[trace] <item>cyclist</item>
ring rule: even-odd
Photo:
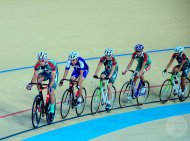
[[[181,95],[184,95],[184,91],[186,91],[185,84],[185,80],[188,76],[188,74],[190,70],[190,61],[188,57],[187,57],[185,53],[183,53],[184,47],[180,46],[178,46],[174,49],[175,53],[174,52],[167,66],[164,70],[163,73],[166,73],[169,68],[172,64],[175,59],[177,60],[178,64],[179,65],[177,65],[173,68],[172,72],[177,73],[181,71],[182,71],[181,82],[181,88],[182,90]]]
[[[74,69],[71,75],[71,78],[70,79],[74,81],[74,80],[78,79],[78,83],[77,87],[79,90],[79,92],[77,96],[77,105],[75,106],[79,106],[79,105],[82,101],[82,85],[84,80],[87,76],[89,71],[89,68],[87,64],[83,58],[78,56],[80,55],[76,52],[70,52],[69,56],[68,54],[68,59],[67,63],[63,77],[63,79],[64,79],[68,76],[67,75],[70,68],[70,66],[73,66]],[[64,80],[61,80],[59,84],[59,86],[62,86],[64,81]]]
[[[50,107],[50,113],[52,113],[51,115],[55,113],[54,109],[55,105],[55,99],[54,92],[57,86],[58,80],[58,67],[55,61],[50,59],[48,59],[48,54],[45,52],[39,52],[37,55],[38,62],[35,64],[34,69],[34,74],[31,81],[26,87],[27,90],[31,90],[32,88],[32,84],[30,83],[35,83],[37,80],[37,83],[42,83],[42,81],[44,81],[49,80],[48,91],[48,92],[50,95],[51,102]],[[40,89],[40,86],[37,86],[38,90]],[[38,71],[42,70],[41,71],[41,72]]]
[[[104,64],[105,68],[105,70],[101,73],[100,77],[102,78],[109,79],[108,84],[108,100],[106,104],[106,110],[110,110],[111,108],[111,97],[112,91],[111,91],[112,86],[114,83],[116,79],[118,72],[118,65],[116,59],[113,55],[114,51],[112,48],[106,48],[104,54],[106,54],[102,57],[101,58],[95,72],[94,76],[92,77],[97,78],[99,77],[97,75],[99,71],[103,64]]]
[[[125,70],[122,71],[123,76],[129,69],[130,71],[130,69],[132,65],[134,60],[136,59],[138,62],[136,69],[137,75],[136,74],[134,78],[133,82],[134,80],[134,85],[135,85],[138,78],[140,78],[142,80],[142,84],[141,93],[145,93],[146,88],[145,87],[144,77],[144,73],[150,69],[151,67],[151,60],[148,54],[143,52],[144,46],[145,45],[140,44],[136,44],[134,47],[135,52],[132,55],[132,57],[128,65]]]

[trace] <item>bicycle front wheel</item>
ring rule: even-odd
[[[124,83],[120,91],[119,98],[119,103],[120,107],[124,107],[122,108],[126,107],[129,101],[129,100],[133,99],[129,96],[133,95],[130,93],[132,92],[131,89],[131,85],[129,81],[128,81]]]
[[[61,116],[63,119],[68,115],[70,108],[72,100],[71,97],[71,91],[69,89],[65,90],[65,92],[63,94],[61,102],[60,110]]]
[[[138,106],[139,105],[143,105],[146,101],[149,95],[150,89],[150,85],[148,81],[144,81],[145,85],[145,93],[141,94],[141,92],[139,92],[138,96],[136,98]],[[139,90],[140,91],[141,91],[141,89]],[[140,87],[142,88],[142,86]]]
[[[173,88],[173,87],[172,83],[170,79],[166,79],[161,86],[160,92],[159,96],[161,104],[162,103],[166,103],[169,99],[171,95]]]
[[[186,100],[189,96],[190,92],[190,79],[188,78],[186,78],[185,83],[185,87],[184,94],[178,94],[178,97],[181,102]]]
[[[79,117],[80,116],[84,110],[86,101],[86,95],[87,97],[86,90],[83,86],[82,95],[82,101],[79,106],[75,107],[76,113]]]
[[[43,108],[42,109],[43,102],[40,96],[38,95],[37,95],[34,100],[33,102],[32,111],[32,117],[31,115],[32,120],[32,124],[34,128],[38,127],[38,126],[40,122]]]
[[[98,112],[100,106],[101,100],[101,94],[100,89],[98,86],[94,91],[93,96],[92,94],[91,105],[91,114],[94,114]]]

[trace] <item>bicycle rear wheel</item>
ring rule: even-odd
[[[139,93],[137,97],[136,98],[138,106],[139,105],[143,105],[146,101],[149,95],[150,90],[150,86],[149,82],[145,80],[144,82],[145,84],[145,89],[146,87],[145,93],[141,94],[143,93],[140,93],[141,89],[139,89]],[[142,89],[142,86],[141,87]]]
[[[83,86],[82,97],[82,101],[79,106],[75,107],[76,113],[79,117],[80,116],[84,110],[86,101],[86,95],[87,97],[86,90]]]
[[[131,89],[131,85],[129,81],[128,81],[124,83],[120,91],[119,98],[119,103],[120,107],[124,107],[122,108],[126,107],[130,99],[129,100],[129,96],[133,95],[130,93],[132,92]]]
[[[101,100],[101,94],[100,89],[98,86],[94,91],[93,96],[92,94],[91,105],[91,114],[94,114],[98,112],[100,106]]]
[[[32,111],[32,117],[31,115],[32,120],[32,124],[34,128],[38,127],[39,124],[41,119],[42,113],[43,107],[42,109],[43,102],[40,96],[38,95],[37,95],[34,100],[33,102]]]
[[[181,102],[186,100],[189,96],[190,92],[190,79],[188,78],[186,78],[185,83],[185,88],[184,95],[180,94],[178,94],[178,97]]]
[[[61,102],[60,110],[61,116],[63,119],[68,115],[70,108],[72,99],[71,98],[71,91],[68,89],[67,88],[63,94]]]
[[[170,79],[166,79],[163,83],[161,87],[159,96],[161,103],[166,103],[169,99],[171,95],[173,88],[173,87],[172,83]]]
[[[115,86],[112,86],[112,90],[111,101],[111,109],[109,110],[112,110],[113,109],[116,97],[116,90]]]

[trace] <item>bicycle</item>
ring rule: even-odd
[[[109,80],[107,79],[103,79],[99,77],[95,79],[99,79],[100,81],[99,87],[96,88],[93,93],[91,101],[91,113],[92,115],[98,112],[100,106],[100,102],[102,107],[103,106],[105,105],[105,107],[108,100],[108,91],[107,87],[108,83]],[[110,112],[113,108],[116,96],[116,90],[115,86],[112,86],[112,90],[111,103],[111,109],[108,109],[105,111]]]
[[[50,113],[50,103],[51,103],[50,99],[50,95],[48,93],[46,96],[46,100],[44,104],[44,101],[42,92],[43,90],[48,88],[48,84],[32,83],[30,83],[34,85],[38,85],[40,86],[39,93],[34,99],[32,107],[32,117],[31,115],[32,120],[32,124],[34,128],[37,128],[40,122],[42,116],[43,118],[46,114],[46,120],[48,124],[50,124],[53,122],[55,115],[56,107],[56,103],[55,101],[55,106],[54,113]]]
[[[137,87],[137,89],[135,88],[133,80],[135,75],[137,75],[138,72],[137,72],[133,70],[127,70],[133,73],[132,74],[130,80],[124,83],[121,89],[119,96],[119,103],[120,107],[124,108],[125,107],[127,106],[128,102],[132,100],[132,99],[136,99],[137,103],[138,106],[143,105],[146,101],[149,95],[150,90],[150,86],[149,82],[145,80],[144,83],[145,83],[145,87],[146,89],[144,93],[141,93],[142,84],[142,80],[140,78],[140,81]]]
[[[61,80],[65,80],[70,82],[69,88],[65,90],[62,97],[60,110],[61,116],[64,119],[68,114],[70,110],[70,106],[73,110],[74,107],[77,115],[78,116],[80,116],[84,110],[86,101],[86,95],[87,97],[86,90],[83,86],[82,90],[83,88],[82,97],[82,102],[80,103],[77,102],[77,96],[74,91],[74,85],[78,83],[78,81],[74,81],[70,79],[63,79]]]
[[[186,100],[189,96],[190,92],[190,90],[188,90],[190,87],[190,79],[186,77],[185,84],[188,84],[185,86],[186,88],[185,92],[184,90],[184,95],[181,94],[182,90],[181,89],[181,81],[179,74],[180,73],[167,72],[172,75],[169,77],[171,78],[166,79],[161,86],[160,92],[159,96],[161,103],[166,103],[170,98],[173,92],[173,96],[178,96],[179,101],[181,101],[181,102]]]

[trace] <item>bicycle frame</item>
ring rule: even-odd
[[[74,94],[74,90],[73,89],[75,88],[73,88],[76,83],[77,85],[78,81],[74,80],[73,81],[69,79],[61,79],[64,80],[69,81],[70,82],[69,87],[70,92],[71,91],[70,103],[72,108],[73,109],[76,103],[76,95]]]
[[[48,107],[46,107],[47,104],[49,100],[50,96],[50,95],[51,94],[47,93],[46,98],[46,104],[44,103],[43,94],[43,90],[46,89],[47,89],[48,85],[48,84],[34,83],[30,83],[34,85],[39,85],[40,87],[39,92],[38,96],[39,95],[42,101],[43,107],[44,108],[46,108],[41,111],[44,113],[46,113]]]
[[[101,93],[101,95],[103,102],[102,100],[103,104],[107,103],[108,99],[108,89],[107,88],[108,84],[108,80],[103,79],[99,78],[100,80],[100,84],[99,85]],[[104,85],[104,86],[103,87],[103,85]]]
[[[171,74],[170,79],[171,80],[170,83],[172,84],[168,84],[173,86],[172,91],[173,93],[174,91],[174,90],[178,93],[181,89],[181,80],[177,78],[179,77],[178,74],[175,74],[171,72],[169,72],[167,73]],[[177,85],[176,83],[177,81]],[[175,83],[175,81],[176,81],[176,82]]]
[[[135,89],[134,80],[133,82],[134,77],[136,74],[136,72],[132,70],[130,70],[128,71],[132,72],[131,78],[130,79],[130,83],[131,87],[132,97],[136,97],[140,96],[141,93],[139,93],[140,89],[142,85],[142,81],[140,78],[140,81],[136,90],[135,93],[133,92]]]

